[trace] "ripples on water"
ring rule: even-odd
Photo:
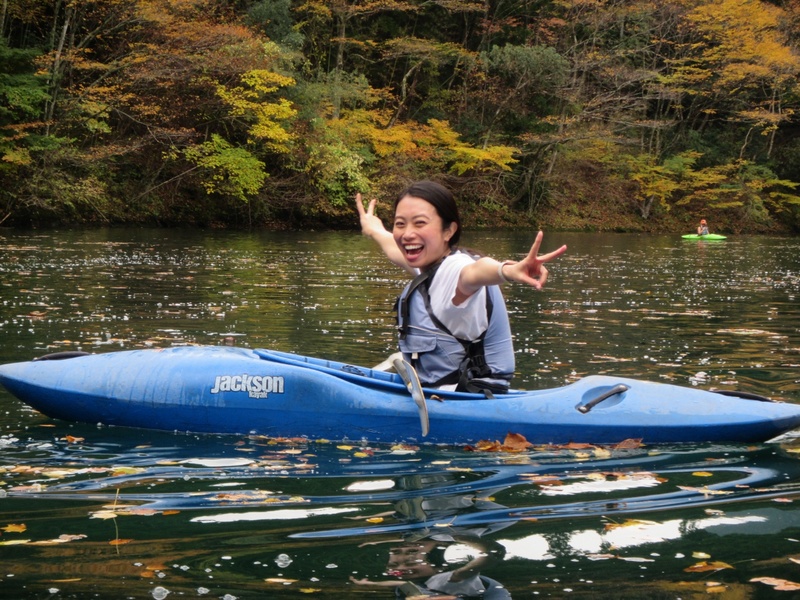
[[[0,395],[0,593],[9,598],[311,597],[342,598],[391,598],[400,592],[412,595],[439,569],[457,579],[471,564],[491,590],[484,597],[689,598],[718,593],[723,597],[789,597],[792,592],[774,592],[781,580],[800,581],[798,442],[753,446],[692,446],[621,449],[576,446],[501,453],[477,452],[458,447],[366,446],[356,441],[320,443],[239,436],[199,436],[79,425],[53,421],[25,408],[3,391]],[[61,349],[108,350],[190,343],[219,344],[227,337],[239,345],[274,348],[368,364],[379,362],[395,345],[390,302],[404,279],[386,268],[368,242],[355,234],[260,235],[137,231],[0,234],[0,360],[6,363]],[[669,237],[552,235],[546,242],[570,244],[569,254],[553,268],[549,288],[541,294],[509,286],[506,291],[517,339],[519,387],[551,387],[589,373],[607,373],[693,385],[743,390],[800,402],[799,242],[781,238],[733,238],[722,244],[685,243]],[[529,236],[483,234],[467,242],[511,257],[524,253]],[[426,573],[428,559],[441,566]]]

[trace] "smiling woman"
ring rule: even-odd
[[[393,231],[389,233],[375,213],[377,199],[371,200],[365,210],[360,194],[355,198],[363,233],[377,242],[390,261],[415,276],[401,294],[398,305],[399,345],[405,359],[416,368],[423,385],[463,391],[486,391],[494,393],[507,391],[515,368],[512,338],[504,299],[499,287],[503,283],[520,282],[541,290],[547,280],[548,271],[544,264],[566,252],[566,245],[544,255],[539,255],[543,234],[539,232],[527,256],[521,261],[499,261],[460,249],[461,223],[458,209],[452,194],[447,188],[430,180],[413,183],[397,196],[394,207]]]

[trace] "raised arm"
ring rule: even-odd
[[[539,231],[528,255],[522,261],[510,261],[500,262],[492,258],[484,257],[462,269],[459,282],[457,296],[453,302],[459,304],[475,293],[482,287],[490,285],[497,285],[508,282],[524,283],[540,290],[547,282],[548,271],[544,263],[551,261],[566,252],[568,246],[564,245],[554,251],[543,255],[538,255],[543,237],[543,232]]]
[[[375,214],[377,199],[370,200],[366,209],[363,203],[361,193],[356,193],[356,205],[359,215],[362,232],[362,234],[374,240],[392,263],[413,274],[413,271],[406,261],[397,245],[391,232],[386,229],[382,221]]]

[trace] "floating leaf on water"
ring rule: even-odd
[[[692,553],[692,558],[699,559],[708,559],[712,556],[704,552],[697,551]]]
[[[684,569],[685,572],[699,572],[716,571],[726,569],[733,569],[732,565],[719,561],[710,562],[702,561]]]
[[[2,527],[2,531],[9,533],[19,533],[23,532],[27,530],[26,524],[9,524],[4,527]]]
[[[149,509],[137,507],[133,507],[131,508],[127,508],[123,511],[120,511],[120,515],[121,514],[136,516],[153,516],[160,513],[154,509]]]
[[[16,540],[0,541],[0,546],[22,545],[30,543],[31,540],[27,539],[25,540]]]
[[[642,438],[629,438],[622,441],[610,447],[615,450],[633,450],[637,448],[641,448],[643,446],[642,442]]]
[[[117,539],[109,541],[109,545],[115,546],[124,545],[129,543],[133,541],[132,539]]]
[[[693,472],[692,475],[696,477],[712,477],[715,475],[714,474],[710,472],[700,471],[696,471],[698,472]]]
[[[401,443],[391,446],[391,450],[394,454],[394,452],[415,452],[419,450],[418,446]]]
[[[104,510],[102,511],[97,511],[90,514],[90,518],[97,519],[114,519],[119,515],[115,512],[110,510]]]
[[[285,585],[289,585],[296,582],[296,579],[276,578],[268,578],[263,581],[268,583],[281,584]]]
[[[773,586],[776,591],[800,591],[800,584],[789,580],[767,577],[756,578],[750,579],[750,582],[754,582],[763,583],[767,585]]]

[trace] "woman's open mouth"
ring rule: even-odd
[[[412,259],[416,258],[421,254],[424,247],[422,244],[408,244],[403,246],[403,248],[407,258]]]

